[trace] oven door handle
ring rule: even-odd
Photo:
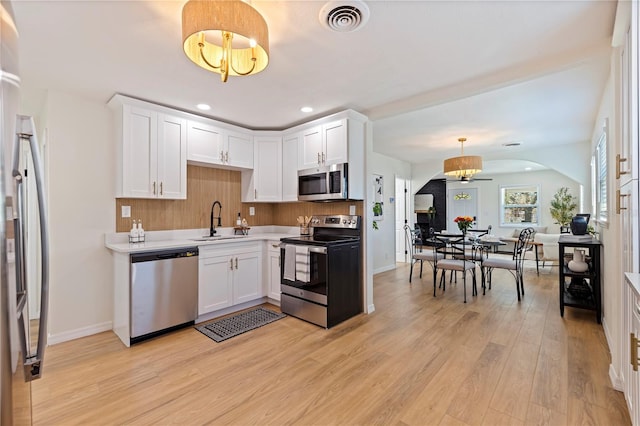
[[[292,245],[300,247],[307,247],[309,252],[312,253],[327,254],[327,249],[326,247],[314,246],[302,245],[294,244],[280,243],[279,247],[283,249],[288,245]]]

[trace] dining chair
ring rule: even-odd
[[[467,230],[467,234],[471,233],[474,237],[479,238],[485,235],[487,235],[491,234],[492,230],[492,225],[488,225],[487,229],[475,229],[471,228]]]
[[[429,263],[433,271],[434,287],[434,297],[436,292],[436,278],[437,274],[435,264],[438,259],[444,258],[444,255],[433,251],[426,251],[416,252],[416,243],[423,244],[423,239],[418,240],[420,234],[410,228],[409,225],[405,225],[404,228],[406,236],[407,245],[409,246],[409,251],[411,262],[409,281],[411,284],[413,269],[416,263],[420,262],[420,278],[422,278],[423,264],[425,261]]]
[[[483,271],[482,275],[491,290],[492,271],[495,269],[501,269],[508,270],[514,276],[517,290],[518,300],[521,301],[521,294],[524,295],[523,274],[523,269],[525,253],[531,248],[531,243],[534,233],[534,229],[530,227],[522,230],[519,235],[518,240],[516,243],[514,251],[515,255],[512,259],[506,258],[492,257],[484,260],[482,264]],[[483,280],[483,294],[485,294],[486,285]]]
[[[476,278],[475,272],[476,262],[465,259],[466,248],[467,244],[464,235],[449,237],[434,235],[432,245],[434,256],[440,255],[443,257],[437,257],[434,263],[435,269],[434,276],[437,276],[437,271],[442,270],[440,284],[445,291],[445,274],[447,270],[453,273],[462,272],[464,299],[464,303],[467,303],[466,280],[467,272],[471,271],[473,280],[472,291],[473,296],[477,295]],[[435,280],[434,282],[434,297],[435,295]]]

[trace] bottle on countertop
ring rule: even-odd
[[[133,222],[132,227],[129,234],[129,242],[131,243],[135,243],[139,241],[139,234],[135,219]]]
[[[138,234],[138,241],[140,242],[144,242],[145,240],[145,232],[142,225],[142,221],[140,220],[138,220],[138,224],[137,228]]]
[[[241,214],[242,213],[238,212],[236,223],[237,226],[241,226],[242,224]]]

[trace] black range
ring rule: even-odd
[[[362,312],[361,220],[360,216],[342,215],[330,215],[326,216],[314,216],[311,221],[312,235],[281,238],[281,302],[281,308],[283,312],[326,328],[331,327]]]

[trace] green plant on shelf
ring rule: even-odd
[[[569,193],[569,188],[565,187],[561,187],[554,195],[550,203],[550,213],[556,224],[558,224],[562,227],[567,228],[573,217],[575,209],[577,208],[576,197],[575,197]]]

